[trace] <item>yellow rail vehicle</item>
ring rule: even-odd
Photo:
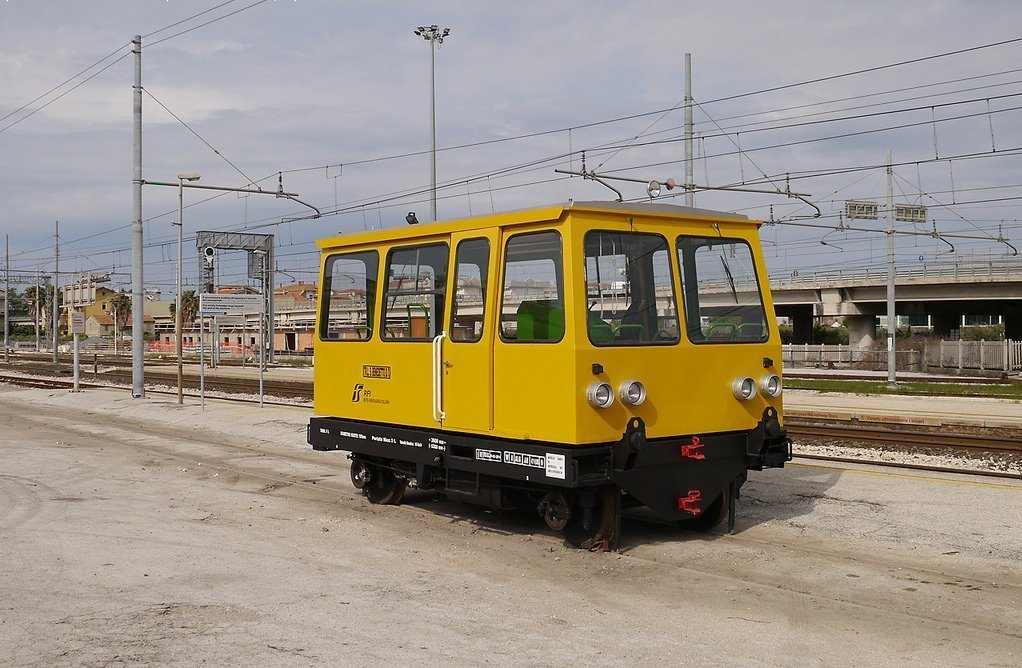
[[[322,240],[322,275],[315,346],[315,412],[307,438],[316,450],[348,450],[353,482],[372,503],[399,503],[408,482],[454,498],[498,508],[533,507],[573,544],[584,547],[615,544],[622,506],[645,505],[662,518],[706,530],[727,518],[733,529],[736,501],[748,470],[782,466],[790,457],[790,444],[782,427],[780,345],[758,234],[759,223],[736,215],[669,205],[570,201],[562,205]]]

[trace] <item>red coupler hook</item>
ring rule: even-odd
[[[703,446],[698,436],[693,436],[691,445],[681,445],[681,453],[682,457],[700,460],[705,459],[705,456],[702,451]]]
[[[700,507],[701,497],[701,490],[690,490],[687,497],[682,497],[678,499],[678,509],[690,513],[694,516],[699,516],[702,511]]]

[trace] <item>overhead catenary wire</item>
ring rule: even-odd
[[[151,48],[157,45],[165,42],[193,31],[212,24],[268,2],[270,0],[258,0],[253,3],[229,13],[210,20],[147,44],[147,48]],[[162,29],[155,32],[162,32]]]
[[[0,133],[5,132],[38,113],[95,78],[129,56],[132,52],[128,51],[92,74],[61,93],[55,97],[5,126],[0,127]]]
[[[171,110],[161,101],[152,94],[147,88],[143,88],[143,91],[162,108],[190,132],[215,154],[224,161],[243,177],[247,181],[246,185],[255,185],[255,182],[246,174],[233,162],[225,156],[187,123]]]
[[[130,41],[118,46],[118,47],[108,54],[87,67],[19,107],[11,111],[0,117],[0,122],[26,109],[37,102],[83,75],[112,57],[122,50],[131,47]]]
[[[82,70],[17,108],[0,117],[1,122],[27,109],[32,105],[67,85],[76,79],[105,62],[122,50],[131,48],[131,42],[126,42]],[[78,88],[129,55],[130,51],[59,95],[10,124],[0,129],[0,133],[20,123]],[[216,18],[148,45],[150,47],[160,43],[229,17],[269,0],[260,0],[236,11]],[[154,35],[181,24],[185,23],[236,1],[228,0],[227,1],[181,20],[148,33],[144,37]]]
[[[457,182],[460,183],[468,183],[468,181],[462,180],[461,180]],[[414,193],[409,193],[405,195],[408,196],[414,196]],[[369,200],[375,199],[373,197],[368,197],[365,199]],[[338,212],[340,212],[338,207],[334,206],[336,207],[334,208],[338,208]],[[379,198],[375,198],[378,202]],[[255,6],[253,5],[248,5],[251,6]],[[514,186],[512,187],[516,187],[518,186]],[[226,4],[228,3],[223,3]]]
[[[170,24],[158,29],[142,35],[143,40],[147,38],[165,31],[177,26],[188,22],[237,1],[238,0],[226,0],[226,1],[212,7]]]

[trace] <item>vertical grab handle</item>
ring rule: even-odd
[[[442,353],[443,347],[442,343],[447,333],[443,331],[432,340],[432,358],[433,374],[432,397],[433,401],[432,408],[434,421],[438,423],[442,423],[446,416],[442,406],[442,391],[443,355]]]

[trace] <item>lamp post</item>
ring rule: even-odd
[[[436,165],[436,127],[435,104],[435,52],[437,47],[443,44],[444,39],[450,34],[450,28],[440,29],[436,24],[429,26],[419,26],[413,33],[430,43],[431,49],[431,202],[432,220],[437,221],[437,188]]]
[[[179,405],[183,405],[183,385],[182,306],[182,261],[183,231],[183,201],[184,181],[196,181],[200,179],[200,173],[184,173],[177,175],[179,183],[179,213],[178,220],[175,224],[178,228],[178,248],[176,274],[177,289],[175,315],[178,401]]]

